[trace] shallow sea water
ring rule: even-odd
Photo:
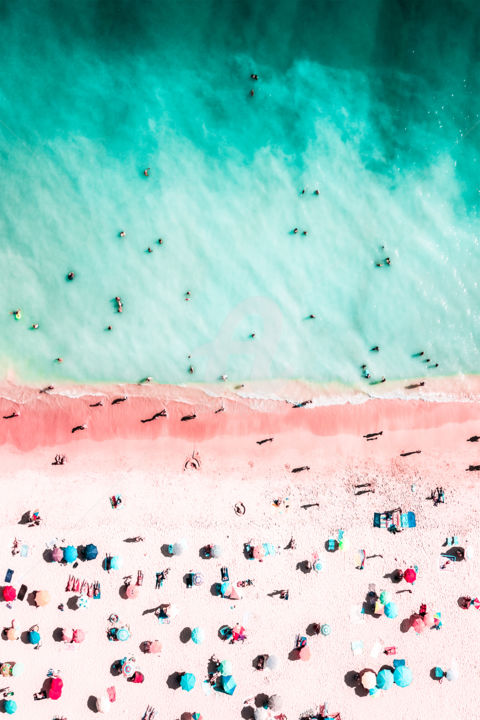
[[[428,373],[477,373],[480,330],[479,291],[478,157],[480,140],[478,31],[480,14],[474,3],[330,2],[87,2],[0,2],[0,164],[3,188],[0,198],[0,373],[27,382],[64,379],[79,382],[136,381],[149,374],[161,383],[212,382],[225,372],[233,380],[296,378],[353,385],[359,382],[361,363],[368,363],[372,377],[405,378]],[[423,349],[440,368],[430,370],[411,354]],[[124,313],[115,313],[115,295],[123,299]],[[391,267],[374,265],[389,255]],[[22,309],[22,320],[15,320],[10,311]],[[77,275],[72,283],[65,279],[70,269]],[[381,346],[381,353],[368,353],[373,344]]]

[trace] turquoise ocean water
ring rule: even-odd
[[[406,378],[425,372],[414,351],[426,350],[442,375],[477,372],[480,334],[479,280],[480,12],[475,2],[330,1],[272,0],[159,2],[3,0],[0,4],[0,268],[0,372],[29,383],[63,378],[79,382],[136,381],[148,374],[165,383],[213,381],[225,372],[230,379],[303,378],[320,382],[357,383],[360,363],[368,362],[373,377]],[[116,314],[114,296],[121,296],[125,311]],[[374,263],[388,256],[392,265],[377,268]],[[380,354],[368,353],[371,345],[381,345]],[[21,321],[10,313],[21,307]]]

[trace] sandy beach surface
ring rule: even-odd
[[[480,462],[480,446],[466,440],[480,431],[476,402],[447,403],[377,399],[361,403],[294,409],[282,400],[260,409],[255,402],[213,398],[175,402],[175,397],[146,386],[141,397],[111,405],[125,390],[74,398],[30,391],[0,402],[1,415],[20,414],[1,423],[3,504],[1,539],[3,573],[13,568],[12,586],[28,585],[27,597],[10,608],[1,601],[2,627],[9,627],[14,617],[21,632],[38,623],[43,645],[38,649],[22,641],[2,640],[2,662],[24,661],[24,675],[2,680],[14,690],[18,717],[79,719],[93,716],[94,700],[113,685],[118,695],[110,716],[140,720],[148,704],[157,708],[160,718],[176,720],[186,711],[199,711],[206,720],[252,716],[251,708],[275,692],[282,697],[281,711],[291,720],[324,701],[345,720],[364,718],[469,718],[478,715],[476,685],[480,670],[476,639],[480,613],[459,608],[458,597],[478,594],[478,556],[440,569],[445,537],[457,536],[460,547],[480,548],[478,472],[466,469]],[[352,685],[352,673],[369,667],[377,671],[399,657],[413,670],[413,684],[364,697]],[[96,543],[98,559],[73,567],[50,562],[47,546],[57,540],[59,545]],[[233,696],[207,689],[206,680],[210,655],[231,661],[237,686]],[[396,619],[359,613],[371,585],[390,591],[399,611]],[[416,514],[417,526],[395,534],[373,527],[373,514],[398,507]],[[85,609],[76,609],[75,594],[64,591],[70,574],[101,583],[101,597]],[[416,634],[407,621],[423,602],[432,613],[441,612],[443,627]],[[135,685],[111,674],[112,662],[133,654],[146,682]],[[62,699],[33,701],[49,670],[59,671],[64,682]],[[230,579],[242,597],[238,602],[213,594],[222,566],[228,567]],[[128,642],[109,642],[106,633],[111,612],[132,628]],[[243,545],[271,542],[280,552],[262,562],[244,558]],[[145,578],[137,599],[123,598],[123,577],[141,570]],[[248,639],[233,645],[219,638],[219,628],[240,622]],[[307,662],[289,659],[297,634],[307,636],[312,658]],[[58,642],[58,628],[83,628],[87,639],[80,645]],[[180,613],[168,624],[160,624],[153,612],[161,603],[177,604]],[[198,682],[191,693],[171,687],[178,672],[194,672]],[[277,656],[278,668],[268,672],[255,670],[251,662],[261,652]],[[386,574],[418,565],[416,584],[394,583]],[[459,680],[440,684],[430,676],[436,665],[445,670],[458,665]],[[38,608],[28,603],[29,593],[42,588],[52,593],[49,606]],[[329,554],[324,544],[341,529],[345,531],[346,548]],[[43,522],[38,528],[18,524],[24,512],[39,509]],[[202,559],[200,549],[208,543],[218,543],[224,551],[220,559]],[[108,573],[101,566],[106,554],[122,556],[122,569]],[[180,557],[165,557],[165,545],[184,540],[187,548]],[[324,564],[321,572],[303,572],[303,561],[310,560],[319,552]],[[190,571],[203,573],[204,585],[187,589],[183,578]],[[156,639],[164,645],[160,656],[142,653],[141,644]],[[330,625],[330,636],[310,636],[306,629],[314,622]],[[446,502],[435,507],[428,497],[435,486],[444,486]],[[28,546],[28,557],[10,554],[13,538]],[[187,629],[203,627],[206,640],[195,646]],[[155,590],[155,572],[171,568],[163,588]],[[369,556],[362,571],[356,568],[360,548]],[[114,510],[108,498],[120,493],[123,505]],[[168,416],[140,423],[165,407]],[[238,580],[254,579],[253,587],[237,588]],[[65,465],[52,465],[55,454],[65,454]],[[237,501],[246,505],[243,517],[233,512]],[[195,452],[199,468],[184,467]],[[384,655],[383,648],[396,645],[397,656]],[[364,434],[383,431],[377,440],[366,441]],[[355,494],[365,482],[375,493]],[[270,594],[288,588],[289,600]],[[353,655],[351,643],[363,643],[359,654]],[[144,536],[144,542],[124,542],[133,536]],[[180,421],[185,414],[197,414],[193,420]],[[272,501],[289,498],[279,509]],[[292,536],[297,548],[285,549]],[[90,408],[102,396],[104,406]]]

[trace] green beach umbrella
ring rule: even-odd
[[[183,673],[181,677],[180,684],[181,688],[189,693],[195,686],[196,680],[195,676],[191,673]]]
[[[391,593],[385,590],[382,590],[380,594],[379,599],[381,603],[385,605],[391,602],[392,598]]]
[[[73,563],[77,559],[78,555],[77,549],[73,545],[69,545],[63,549],[63,559],[68,563]]]
[[[191,637],[192,641],[196,644],[200,644],[204,641],[205,637],[205,634],[203,629],[199,627],[197,627],[193,629],[191,633]]]
[[[225,693],[229,695],[233,694],[237,686],[237,684],[234,679],[231,675],[222,675],[222,688]]]
[[[17,708],[17,704],[14,700],[6,699],[8,700],[4,700],[4,709],[7,714],[13,714],[16,712]]]
[[[230,660],[224,660],[219,663],[219,670],[222,675],[226,675],[227,676],[232,674],[233,668],[232,664]]]
[[[393,678],[395,683],[400,687],[406,687],[410,685],[412,681],[412,672],[407,666],[403,665],[395,669]]]
[[[392,687],[394,680],[394,676],[392,671],[386,668],[384,668],[377,673],[377,686],[379,689],[386,690],[390,689]]]

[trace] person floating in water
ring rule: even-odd
[[[120,313],[123,311],[123,304],[121,299],[118,295],[117,297],[116,295],[115,300],[117,303],[117,312]]]
[[[378,352],[379,350],[379,346],[375,346],[371,348],[371,351],[375,351]]]
[[[70,271],[72,272],[69,272],[67,276],[68,280],[73,280],[75,276],[74,272]]]
[[[192,365],[190,365],[189,368],[189,373],[192,374],[194,373],[194,369]]]
[[[150,168],[145,168],[143,172],[144,176],[148,177],[149,175]]]
[[[253,97],[254,95],[255,94],[253,89],[251,89],[249,95],[250,93],[250,97]]]

